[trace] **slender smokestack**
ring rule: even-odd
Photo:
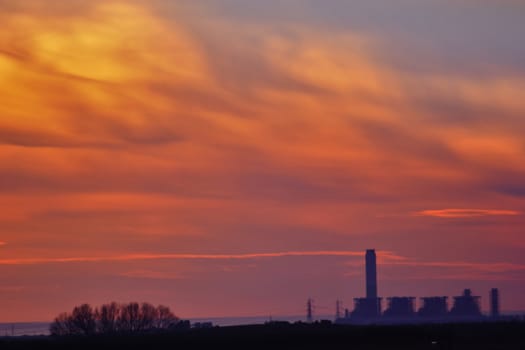
[[[490,293],[491,311],[491,315],[494,319],[495,318],[499,317],[500,313],[499,296],[499,292],[497,288],[493,288]]]
[[[366,294],[367,298],[378,298],[377,287],[377,280],[376,261],[376,257],[375,250],[371,249],[366,251]]]

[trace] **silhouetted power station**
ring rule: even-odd
[[[484,316],[481,311],[480,302],[481,297],[473,295],[470,289],[465,289],[462,295],[453,297],[453,306],[449,309],[448,296],[432,296],[420,298],[420,307],[416,312],[416,297],[408,296],[398,296],[386,298],[386,309],[382,312],[382,299],[378,295],[377,270],[377,260],[375,250],[369,249],[365,253],[366,271],[366,297],[354,299],[354,311],[345,310],[344,317],[337,316],[337,323],[365,324],[370,323],[383,323],[462,322],[484,321],[490,319],[502,319],[500,312],[499,291],[495,288],[490,291],[490,316]],[[340,301],[337,308],[339,311]]]

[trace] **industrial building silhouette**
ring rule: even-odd
[[[498,288],[490,290],[490,316],[484,316],[481,311],[480,302],[481,297],[472,294],[471,289],[465,289],[462,295],[453,297],[453,306],[449,309],[448,296],[432,296],[420,298],[420,307],[416,312],[416,297],[410,296],[396,296],[386,298],[386,309],[382,312],[382,298],[378,296],[376,252],[372,249],[368,249],[365,254],[366,270],[366,297],[354,299],[354,311],[345,310],[344,317],[338,317],[336,323],[364,324],[375,323],[395,323],[470,322],[483,321],[489,319],[501,319]]]

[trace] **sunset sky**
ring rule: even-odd
[[[487,309],[489,288],[500,287],[503,310],[525,310],[525,2],[518,0],[264,0],[142,0],[124,1],[102,0],[0,0],[0,322],[48,320],[84,301],[96,305],[110,301],[143,301],[167,305],[182,318],[194,317],[304,314],[306,299],[313,297],[318,314],[334,314],[336,298],[351,310],[353,297],[364,296],[364,249],[377,249],[380,296],[459,295],[465,287],[483,297],[483,309]]]

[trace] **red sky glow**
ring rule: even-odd
[[[487,309],[489,288],[500,287],[503,310],[525,310],[525,65],[525,46],[525,6],[515,1],[389,1],[276,1],[205,0],[201,1],[136,0],[0,1],[0,197],[0,322],[48,320],[80,303],[143,301],[168,305],[182,318],[198,317],[303,314],[306,300],[311,297],[331,315],[339,298],[351,309],[353,297],[364,296],[364,249],[378,250],[379,295],[458,295],[466,287],[483,297],[483,309]]]

